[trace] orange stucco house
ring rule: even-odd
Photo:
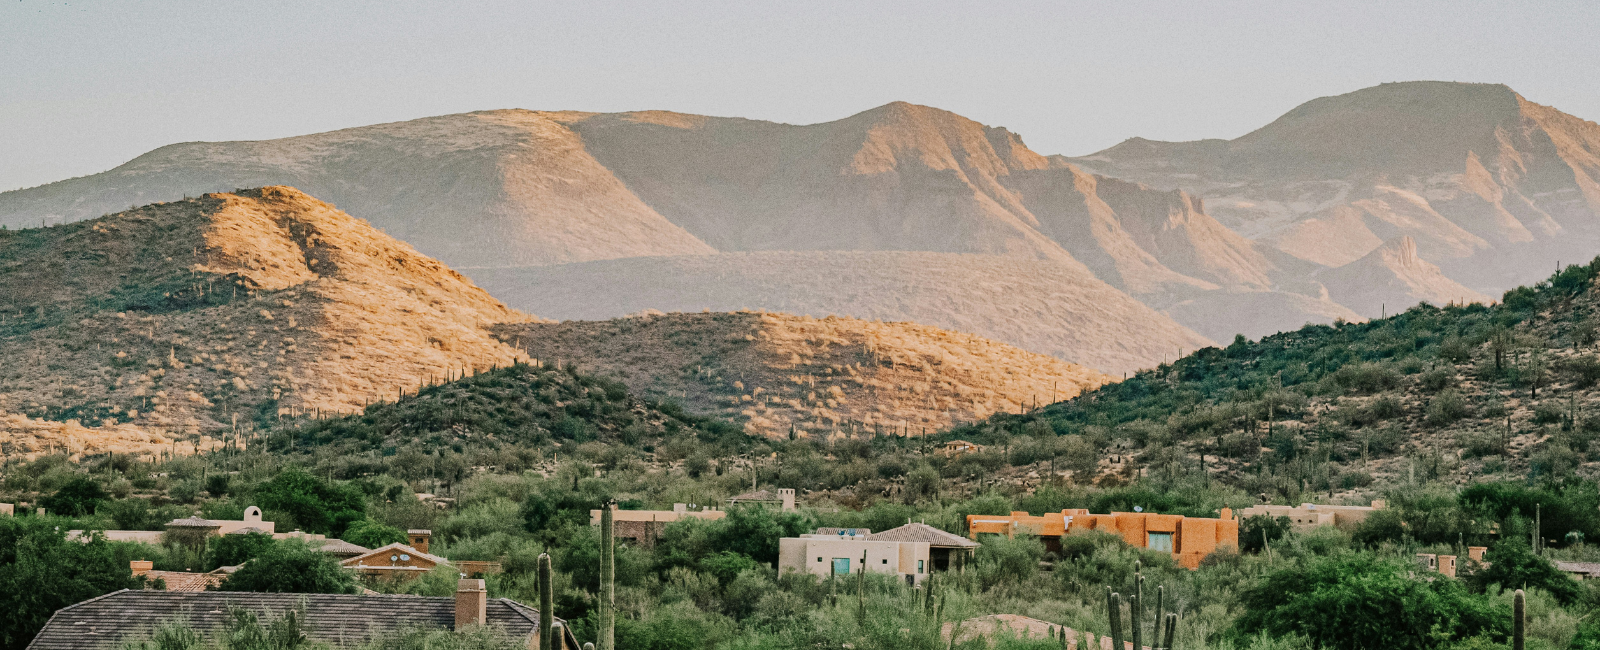
[[[1052,550],[1059,550],[1060,537],[1080,531],[1097,530],[1119,535],[1130,545],[1157,551],[1169,551],[1179,564],[1194,570],[1206,555],[1224,546],[1238,547],[1238,520],[1234,518],[1231,509],[1222,508],[1219,518],[1200,518],[1150,513],[1131,513],[1091,514],[1085,509],[1070,509],[1038,516],[1019,511],[1004,516],[972,515],[967,516],[968,537],[975,540],[979,534],[1026,535],[1038,537]]]

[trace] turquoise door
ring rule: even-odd
[[[846,575],[850,573],[850,568],[851,562],[850,558],[833,558],[832,562],[833,574],[838,575]]]

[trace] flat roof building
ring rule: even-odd
[[[1240,516],[1244,518],[1256,516],[1288,517],[1293,527],[1300,530],[1329,525],[1345,530],[1352,530],[1362,522],[1373,512],[1384,508],[1387,503],[1383,500],[1373,500],[1370,506],[1329,505],[1323,504],[1303,503],[1298,506],[1275,505],[1265,504],[1248,507],[1240,511]]]
[[[1096,530],[1116,534],[1131,546],[1170,553],[1181,566],[1195,570],[1205,556],[1224,546],[1238,547],[1238,520],[1234,518],[1230,509],[1222,508],[1219,519],[1201,518],[1138,512],[1118,512],[1107,514],[1092,514],[1083,509],[1068,509],[1035,517],[1024,511],[1015,511],[1006,516],[969,515],[967,519],[969,538],[976,540],[978,534],[1023,535],[1038,537],[1052,550],[1059,551],[1061,536],[1084,531]]]
[[[620,510],[613,507],[613,518],[616,536],[620,540],[628,540],[643,548],[652,548],[668,524],[684,519],[716,520],[726,517],[728,512],[707,507],[701,510],[690,510],[686,504],[675,503],[672,511],[654,510]],[[591,526],[600,526],[602,510],[594,508],[591,512]]]
[[[839,534],[809,534],[794,538],[780,538],[779,571],[795,571],[824,577],[868,572],[895,575],[914,586],[925,580],[930,569],[928,542],[872,541],[864,534],[850,534],[846,531]]]

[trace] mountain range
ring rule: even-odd
[[[1314,100],[1240,139],[1173,143],[1134,139],[1087,157],[1046,156],[1029,149],[1018,134],[929,107],[896,102],[829,123],[800,125],[654,111],[609,114],[504,110],[452,115],[261,142],[190,143],[165,146],[107,172],[0,195],[0,224],[21,227],[80,220],[136,204],[241,187],[291,183],[472,276],[515,309],[562,318],[609,318],[645,310],[753,309],[916,321],[960,329],[1118,374],[1239,334],[1256,337],[1306,324],[1370,318],[1415,304],[1481,301],[1544,274],[1561,259],[1579,261],[1600,250],[1600,126],[1528,101],[1503,86],[1410,81]]]

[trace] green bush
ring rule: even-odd
[[[227,591],[242,591],[288,593],[359,593],[359,587],[354,575],[340,564],[337,558],[319,551],[297,540],[281,540],[258,552],[255,557],[226,579],[220,589]]]
[[[1459,581],[1436,576],[1431,580],[1415,577],[1415,567],[1408,561],[1362,553],[1348,553],[1314,560],[1303,567],[1286,568],[1270,573],[1240,596],[1246,612],[1235,622],[1234,633],[1241,638],[1263,633],[1276,637],[1301,634],[1317,647],[1341,650],[1365,650],[1371,648],[1441,648],[1451,641],[1489,634],[1503,637],[1509,630],[1509,617],[1488,599],[1469,593]]]
[[[409,541],[406,532],[396,527],[369,520],[362,520],[353,523],[347,527],[340,539],[370,549],[374,549],[395,543],[402,543]]]
[[[90,478],[80,477],[71,480],[53,494],[40,500],[39,505],[46,508],[50,513],[72,517],[79,517],[93,514],[98,507],[110,498],[98,482]]]
[[[119,589],[141,587],[141,580],[132,576],[127,557],[119,554],[118,548],[96,535],[87,543],[66,540],[66,532],[72,522],[63,518],[27,516],[0,516],[0,614],[0,649],[16,650],[24,649],[56,610]]]

